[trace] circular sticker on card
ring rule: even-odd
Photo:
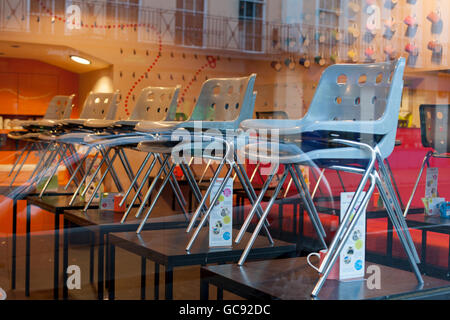
[[[355,241],[355,247],[358,251],[359,250],[363,247],[363,242],[362,240],[359,240]]]
[[[226,196],[224,197],[229,197],[231,194],[231,190],[229,188],[225,188],[225,191],[224,189],[223,194]]]
[[[218,199],[219,202],[223,202],[224,200],[225,199],[223,195],[220,195]]]
[[[220,228],[216,227],[213,228],[213,233],[217,235],[218,234],[220,233]]]
[[[344,263],[346,264],[350,264],[351,262],[351,257],[347,256],[345,256],[344,259]]]
[[[223,220],[224,224],[229,224],[231,220],[230,215],[229,217],[228,215],[224,217]]]
[[[215,227],[217,228],[221,228],[222,226],[222,222],[221,221],[217,221]]]
[[[352,239],[355,241],[359,240],[361,237],[361,231],[359,230],[355,230],[353,233]]]
[[[361,261],[360,259],[356,261],[354,267],[355,265],[355,269],[359,271],[360,270],[361,270],[363,266],[362,259]]]
[[[229,240],[231,237],[230,233],[229,232],[225,232],[223,235],[223,239],[225,240]]]
[[[224,208],[223,210],[222,208],[221,215],[223,217],[228,216],[229,212],[230,211],[226,208]]]

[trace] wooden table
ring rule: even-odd
[[[424,214],[417,214],[413,215],[408,215],[406,221],[409,228],[417,229],[422,231],[421,264],[422,272],[433,272],[426,263],[427,239],[427,232],[433,232],[445,234],[450,235],[450,219],[441,218],[440,216],[427,216]],[[450,236],[449,238],[448,248],[449,250],[447,268],[447,272],[446,277],[450,279]]]
[[[31,206],[36,206],[44,210],[54,214],[54,260],[53,258],[54,266],[54,299],[58,299],[59,293],[59,254],[60,222],[60,216],[67,210],[72,209],[76,209],[80,210],[84,208],[85,202],[78,197],[71,206],[69,205],[72,195],[60,195],[56,196],[45,196],[41,198],[37,196],[27,196],[25,200],[27,200],[26,237],[26,255],[25,278],[25,295],[30,296],[30,252]],[[91,204],[92,208],[98,208],[98,204]]]
[[[141,221],[140,219],[135,218],[135,212],[138,208],[133,208],[130,213],[129,218],[122,224],[120,223],[123,213],[117,213],[96,209],[90,209],[84,213],[82,210],[66,210],[64,213],[63,254],[63,270],[67,270],[68,263],[69,232],[76,232],[75,228],[71,228],[73,225],[86,228],[95,234],[96,241],[91,243],[90,258],[90,281],[93,282],[93,268],[94,264],[93,253],[93,247],[96,243],[98,247],[98,268],[97,277],[98,299],[101,300],[104,296],[104,290],[105,242],[108,238],[108,234],[112,232],[127,232],[136,231]],[[188,222],[183,214],[154,218],[149,219],[145,225],[144,230],[166,229],[173,228],[183,228],[187,227]],[[67,273],[63,271],[63,298],[67,299],[68,295],[67,284]],[[145,280],[144,287],[141,293],[141,297],[145,298]],[[143,258],[142,266],[144,271],[146,260]]]
[[[27,197],[34,196],[38,196],[41,191],[32,190],[25,193],[19,191],[25,187],[23,186],[0,186],[0,194],[11,199],[13,201],[12,222],[12,257],[11,266],[12,264],[11,273],[11,289],[15,290],[16,286],[16,262],[17,240],[17,204],[19,200],[26,200]],[[62,187],[58,187],[58,190],[48,190],[45,195],[66,195],[73,194],[74,191],[70,188],[66,190]]]
[[[217,263],[236,262],[240,257],[251,234],[246,233],[240,244],[234,244],[233,248],[210,248],[208,240],[208,229],[203,227],[189,253],[185,249],[186,245],[191,236],[183,230],[172,229],[168,230],[159,230],[143,231],[139,235],[134,232],[120,233],[121,234],[109,233],[109,279],[110,283],[109,292],[109,296],[110,300],[114,299],[115,259],[115,248],[116,246],[155,262],[155,298],[159,299],[159,266],[164,264],[165,270],[165,299],[173,299],[173,268],[181,266],[204,265],[212,263]],[[294,256],[296,251],[296,245],[278,240],[274,240],[274,244],[270,245],[268,239],[264,236],[258,236],[250,252],[247,260],[256,259],[270,259],[289,256]]]
[[[201,268],[201,300],[209,299],[209,284],[216,285],[220,290],[224,289],[245,298],[267,300],[275,299],[292,300],[312,300],[311,293],[319,278],[318,273],[307,264],[306,257],[250,262],[241,267],[234,264],[228,265],[207,266]],[[389,267],[382,265],[373,265],[379,268],[380,273],[380,289],[370,285],[375,283],[370,278],[374,271],[366,273],[366,279],[345,282],[334,280],[327,280],[319,293],[318,299],[327,300],[391,299],[397,299],[450,298],[450,281],[424,276],[424,284],[421,288],[417,282],[415,275],[411,272]],[[367,263],[366,267],[373,264]]]

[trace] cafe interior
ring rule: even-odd
[[[0,300],[273,300],[450,299],[450,77],[449,34],[450,0],[5,0],[0,2]]]

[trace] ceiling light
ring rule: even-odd
[[[72,61],[82,64],[87,65],[91,64],[91,60],[90,62],[89,60],[78,56],[72,55],[71,54],[70,58]]]

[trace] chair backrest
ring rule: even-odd
[[[161,121],[166,120],[166,121],[175,120],[178,96],[181,86],[174,87],[149,87],[142,89],[135,106],[130,116],[129,120]]]
[[[114,120],[116,115],[117,109],[117,102],[119,94],[121,94],[117,91],[113,93],[95,93],[91,92],[86,99],[81,113],[79,119],[95,119]]]
[[[323,72],[309,109],[304,118],[306,122],[332,121],[332,131],[340,131],[340,126],[348,129],[348,122],[354,122],[354,133],[363,132],[366,140],[375,140],[380,149],[382,156],[386,157],[391,153],[394,147],[403,87],[403,76],[405,65],[405,58],[400,58],[394,61],[366,64],[338,64],[330,66]]]
[[[306,116],[312,117],[318,121],[324,120],[365,121],[371,121],[380,119],[384,114],[386,110],[393,111],[388,108],[388,103],[393,103],[387,98],[394,98],[390,94],[393,90],[397,90],[403,83],[402,78],[403,72],[397,81],[393,81],[394,73],[397,67],[397,72],[403,71],[404,67],[400,70],[400,63],[401,59],[397,61],[367,64],[336,64],[329,67],[323,72],[309,109]]]
[[[232,127],[238,128],[239,123],[245,119],[251,119],[253,115],[255,96],[253,90],[256,74],[252,74],[248,77],[228,78],[216,78],[205,81],[202,86],[199,97],[197,101],[189,121],[204,121],[225,122],[232,123]]]
[[[255,114],[257,119],[287,119],[289,118],[287,113],[284,111],[256,111]]]
[[[449,128],[450,124],[450,104],[444,105],[445,104],[438,105],[424,104],[419,107],[421,127],[421,138],[423,146],[432,148],[439,153],[450,153],[450,132]]]
[[[73,107],[72,102],[75,95],[73,94],[69,96],[58,95],[52,98],[50,102],[46,112],[43,118],[50,120],[58,120],[71,118],[70,117]]]

